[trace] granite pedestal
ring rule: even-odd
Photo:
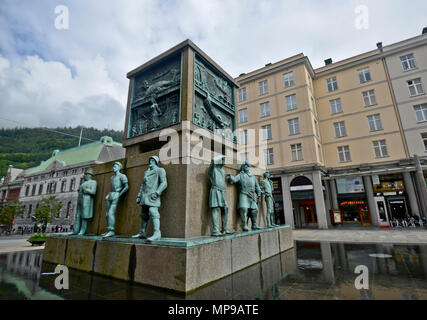
[[[238,232],[234,234],[220,237],[166,238],[152,242],[145,240],[123,237],[103,238],[99,236],[78,236],[67,234],[53,234],[48,236],[43,259],[48,262],[60,264],[64,264],[68,267],[128,281],[154,286],[181,292],[188,292],[230,275],[234,273],[294,247],[291,232],[290,226],[281,226],[273,228],[246,232]]]

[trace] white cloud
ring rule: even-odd
[[[349,1],[241,0],[142,0],[65,1],[47,0],[38,3],[31,0],[2,0],[0,11],[0,60],[0,92],[7,97],[8,104],[0,101],[0,111],[8,112],[12,107],[14,119],[28,119],[28,112],[34,112],[31,123],[46,125],[56,121],[58,124],[85,121],[102,128],[111,122],[110,127],[116,127],[105,113],[95,117],[97,107],[112,108],[121,116],[118,128],[123,129],[124,115],[128,86],[127,72],[188,38],[192,40],[216,62],[233,77],[302,52],[308,56],[314,67],[323,66],[323,60],[330,57],[336,61],[374,49],[377,42],[381,41],[385,45],[418,35],[425,23],[426,0],[411,0],[411,10],[407,10],[407,4],[404,0]],[[56,30],[54,26],[55,15],[54,10],[59,3],[69,6],[69,30]],[[354,25],[356,17],[355,8],[359,5],[366,5],[369,10],[369,30],[357,30]],[[94,104],[92,109],[82,103]]]
[[[78,125],[93,126],[100,128],[113,128],[122,131],[125,108],[125,97],[109,77],[105,67],[105,62],[101,57],[97,57],[93,60],[87,61],[76,60],[69,63],[76,71],[74,78],[70,69],[62,63],[54,61],[45,61],[37,56],[30,56],[19,66],[14,66],[6,59],[0,56],[0,93],[2,100],[0,107],[0,117],[17,121],[26,124],[54,127],[59,126],[74,126]],[[17,123],[2,121],[2,126],[15,127]]]

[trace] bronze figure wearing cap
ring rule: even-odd
[[[238,209],[239,209],[243,225],[242,229],[245,231],[249,231],[247,224],[247,215],[251,221],[251,230],[257,230],[262,229],[257,223],[257,213],[259,205],[261,193],[261,190],[258,183],[256,178],[250,173],[250,166],[246,160],[240,169],[240,173],[234,177],[227,173],[227,177],[231,184],[240,184],[240,189],[239,202]]]
[[[114,229],[115,227],[115,215],[117,208],[118,203],[121,197],[128,189],[128,180],[126,176],[120,172],[122,166],[120,162],[114,162],[113,166],[114,175],[111,177],[111,188],[110,192],[106,197],[106,214],[108,231],[101,236],[106,237],[110,237],[115,235]]]
[[[159,167],[159,159],[156,155],[149,158],[149,168],[145,171],[143,180],[136,201],[141,207],[141,228],[139,233],[133,236],[135,238],[146,238],[146,227],[150,218],[153,220],[154,234],[146,240],[152,241],[161,239],[160,224],[160,214],[158,209],[161,205],[160,197],[162,193],[167,187],[166,173],[164,169]]]

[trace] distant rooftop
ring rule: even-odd
[[[47,160],[41,162],[39,166],[25,170],[25,175],[31,175],[45,171],[56,161],[60,163],[63,167],[76,165],[91,162],[106,162],[115,160],[124,157],[124,149],[120,143],[114,142],[112,138],[107,136],[104,136],[98,141],[61,151],[57,150],[53,151],[52,156]]]

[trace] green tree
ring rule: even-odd
[[[62,207],[62,203],[57,200],[56,196],[55,196],[51,196],[47,198],[45,198],[40,202],[39,207],[35,209],[35,212],[33,216],[36,221],[36,222],[41,224],[46,228],[48,223],[50,223],[53,219],[54,218],[58,218]]]
[[[10,229],[16,216],[22,215],[24,212],[24,205],[18,200],[14,200],[16,201],[10,202],[6,205],[0,208],[0,225],[4,225],[8,227]]]

